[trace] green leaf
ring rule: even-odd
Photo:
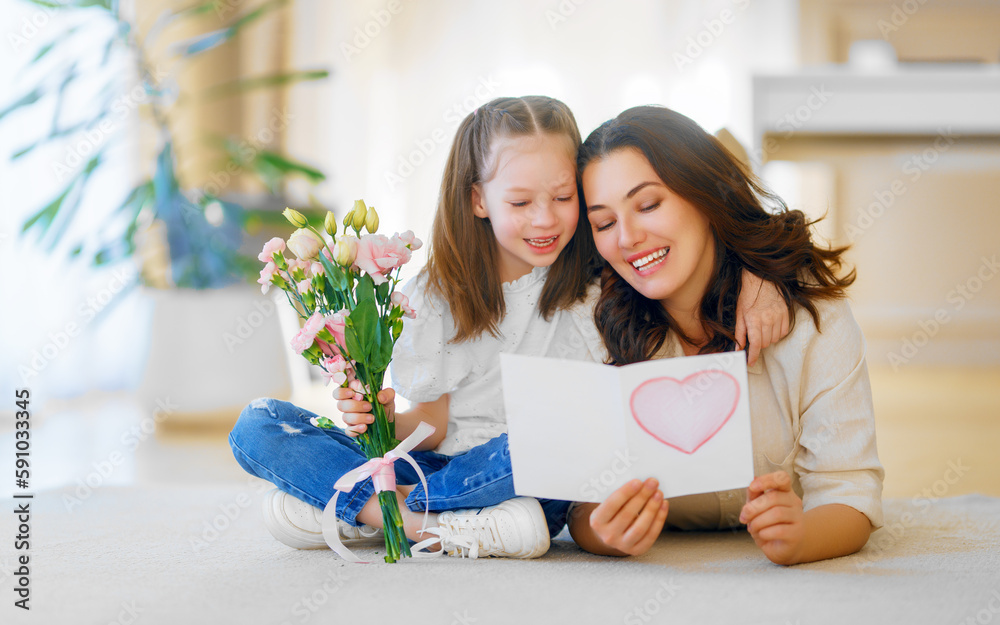
[[[310,180],[310,182],[316,183],[324,181],[327,177],[322,172],[305,164],[291,159],[271,151],[263,150],[257,154],[257,160],[265,162],[269,165],[283,174],[290,174],[294,173],[303,175]]]
[[[206,90],[203,97],[209,99],[227,96],[256,89],[267,88],[300,82],[323,79],[329,77],[329,70],[308,70],[246,78],[220,84]]]
[[[75,177],[59,196],[28,219],[22,226],[22,232],[26,232],[37,225],[40,230],[40,236],[44,236],[60,209],[62,205],[72,190],[76,187],[79,177]]]
[[[316,423],[318,427],[326,429],[331,429],[336,427],[334,422],[328,418],[322,416],[318,418]]]
[[[229,40],[236,34],[236,30],[230,27],[203,34],[171,45],[169,50],[174,54],[179,54],[186,57],[194,56],[203,52],[216,48]]]
[[[347,282],[346,277],[343,271],[339,266],[335,265],[321,252],[319,256],[320,261],[323,266],[330,285],[334,290],[343,291],[347,286]]]
[[[387,281],[377,286],[376,293],[378,297],[378,301],[383,304],[387,302],[390,294],[389,291],[391,283]]]
[[[233,22],[230,27],[236,31],[246,25],[255,21],[267,13],[286,4],[289,0],[271,0],[270,2],[266,2],[256,9],[242,16]]]
[[[359,305],[364,300],[370,300],[374,307],[375,295],[374,291],[375,287],[374,282],[370,275],[364,274],[359,278],[356,290],[356,295]]]
[[[0,119],[1,119],[10,113],[20,108],[31,105],[38,101],[44,94],[44,92],[41,87],[37,87],[30,92],[11,104],[5,109],[0,110]]]
[[[372,350],[369,360],[370,371],[379,372],[386,370],[392,358],[393,343],[393,339],[391,331],[388,325],[379,319],[375,346]]]
[[[79,183],[77,192],[74,194],[73,201],[63,204],[58,212],[63,213],[60,221],[52,226],[48,248],[52,250],[64,235],[81,204],[84,190],[91,176],[102,161],[105,148],[100,149],[89,161],[78,177]]]
[[[375,344],[378,321],[378,313],[373,300],[368,299],[359,302],[355,308],[348,316],[345,331],[345,341],[352,359],[363,362],[367,362]]]
[[[43,46],[35,56],[31,59],[30,63],[35,63],[38,61],[54,48],[57,42],[58,41],[51,41]]]

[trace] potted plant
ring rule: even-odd
[[[69,26],[39,48],[30,65],[64,57],[56,80],[49,74],[14,97],[10,105],[0,108],[0,121],[53,95],[58,110],[46,132],[11,156],[16,161],[43,145],[102,130],[118,111],[124,96],[136,102],[143,123],[138,126],[154,149],[142,175],[120,206],[95,227],[100,241],[69,242],[72,257],[99,265],[131,262],[142,266],[137,279],[154,303],[149,362],[139,394],[151,406],[169,396],[177,411],[171,421],[203,422],[210,412],[234,418],[233,408],[245,404],[250,393],[279,395],[288,385],[278,321],[271,305],[250,282],[259,266],[245,233],[283,223],[281,193],[285,179],[296,175],[316,184],[325,178],[319,170],[263,145],[247,151],[245,143],[231,136],[210,135],[208,139],[219,171],[253,177],[268,194],[235,195],[215,183],[190,184],[179,172],[177,117],[185,108],[224,98],[237,104],[248,94],[327,77],[327,70],[284,71],[253,76],[229,76],[193,94],[178,86],[193,63],[223,52],[250,26],[277,14],[290,0],[266,0],[242,12],[231,0],[202,0],[178,10],[165,10],[141,33],[135,16],[127,14],[117,0],[74,0],[63,3],[33,0],[48,11],[89,11],[91,18],[112,24],[106,42],[92,53],[101,57],[95,73],[126,57],[134,69],[134,80],[124,80],[119,72],[109,76],[91,116],[63,126],[59,113],[75,80],[84,75],[76,58],[59,52],[76,37],[79,26]],[[22,230],[52,248],[65,241],[89,182],[105,163],[109,142],[97,146],[59,190],[24,222]],[[193,35],[167,42],[165,33],[186,30]],[[326,208],[299,209],[321,220]]]

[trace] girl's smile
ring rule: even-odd
[[[574,235],[579,218],[579,204],[576,187],[576,171],[572,147],[564,137],[546,134],[498,140],[491,150],[491,174],[487,181],[476,185],[472,192],[473,213],[478,217],[488,219],[499,247],[501,281],[509,282],[529,273],[533,268],[552,265]]]

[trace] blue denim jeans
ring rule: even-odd
[[[264,398],[253,401],[243,410],[228,440],[238,463],[249,473],[271,482],[284,491],[318,508],[324,508],[334,495],[334,484],[341,476],[368,461],[359,444],[342,430],[317,428],[310,423],[315,414],[284,401]],[[406,499],[406,507],[418,513],[427,508],[430,512],[491,506],[515,497],[507,437],[503,434],[460,455],[448,456],[429,451],[409,452],[426,475],[429,497],[425,497],[424,490],[414,469],[404,461],[396,461],[395,468],[398,485],[417,485]],[[338,498],[337,517],[358,527],[357,515],[374,493],[371,479],[366,479]],[[539,499],[552,537],[564,527],[570,502]]]

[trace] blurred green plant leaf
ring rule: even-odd
[[[287,4],[288,0],[271,0],[242,16],[225,28],[206,33],[172,45],[171,49],[172,53],[188,57],[193,56],[220,46],[231,39],[245,26],[264,16],[270,11]]]
[[[218,85],[206,90],[203,96],[207,100],[231,95],[257,89],[275,87],[300,82],[324,79],[329,76],[329,70],[307,70],[261,76],[236,80]]]

